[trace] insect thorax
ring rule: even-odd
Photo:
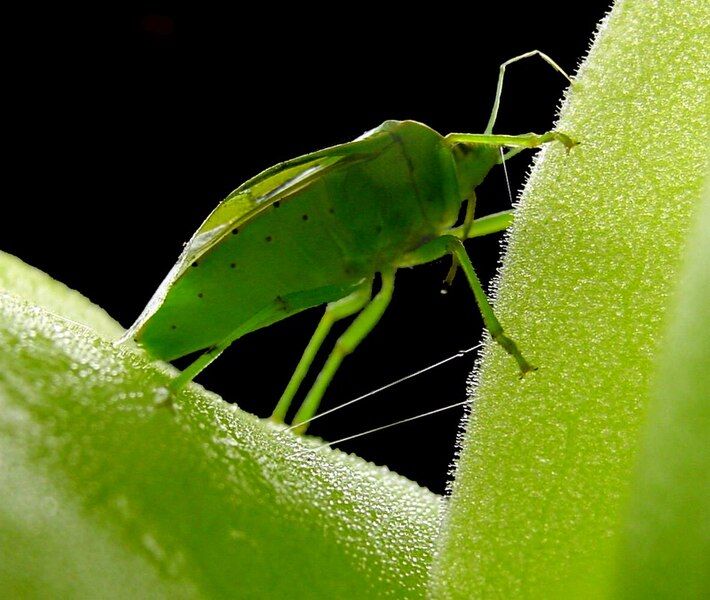
[[[471,143],[456,143],[451,146],[451,153],[455,163],[460,192],[460,201],[468,198],[476,187],[480,185],[490,170],[501,161],[500,153],[497,147]]]

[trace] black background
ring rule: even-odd
[[[212,11],[203,2],[190,7],[164,4],[46,11],[36,6],[8,21],[13,48],[4,78],[6,162],[4,218],[0,224],[0,246],[83,293],[128,327],[176,259],[185,241],[220,199],[245,179],[276,162],[353,138],[388,118],[421,120],[441,132],[482,132],[489,114],[500,62],[535,47],[545,51],[573,73],[608,2],[550,3],[441,3],[388,15],[362,4],[333,4],[327,9],[298,4],[287,9],[268,3]],[[327,408],[478,343],[483,325],[462,276],[447,295],[440,294],[448,263],[441,262],[398,273],[395,299],[379,326],[342,368],[324,400]],[[242,339],[197,379],[250,412],[269,415],[320,315],[315,309]],[[441,493],[444,489],[462,408],[341,445],[343,449],[389,467]],[[473,354],[313,425],[311,432],[330,440],[464,399]],[[549,130],[565,81],[537,58],[509,69],[496,132],[513,133]],[[500,235],[466,244],[483,281],[495,273],[500,249]],[[493,172],[479,192],[479,215],[503,209],[510,204],[502,174]],[[514,191],[521,186],[529,159],[518,159],[508,167]]]

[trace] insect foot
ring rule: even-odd
[[[507,353],[514,357],[518,364],[520,371],[519,378],[524,378],[527,373],[538,370],[538,367],[531,365],[523,356],[518,348],[516,343],[501,332],[497,335],[494,336],[495,341],[500,344]]]
[[[524,367],[521,366],[521,370],[518,376],[520,380],[524,379],[527,374],[527,373],[537,371],[539,367],[531,365],[530,364],[526,362]]]
[[[560,132],[554,132],[556,135],[556,139],[562,143],[565,147],[567,155],[572,148],[580,144],[582,142],[577,141],[565,134]]]
[[[153,401],[155,406],[160,409],[167,409],[174,414],[175,410],[173,401],[174,395],[172,391],[167,387],[160,386],[154,390]]]

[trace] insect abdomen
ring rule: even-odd
[[[365,279],[438,234],[455,220],[458,209],[455,173],[451,157],[444,149],[439,135],[421,124],[394,123],[391,133],[395,142],[371,159],[333,169],[291,195],[281,198],[266,210],[222,238],[168,286],[168,292],[159,307],[137,331],[137,339],[156,357],[170,360],[220,343],[238,327],[268,307],[272,308],[262,321],[250,327],[249,331],[265,326],[302,310],[344,297]]]

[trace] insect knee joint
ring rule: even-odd
[[[445,237],[446,243],[448,250],[453,252],[455,250],[461,248],[463,244],[460,238],[453,235],[448,234],[443,237]]]
[[[339,340],[336,341],[334,348],[334,352],[340,356],[344,357],[350,354],[354,351],[354,345],[344,340]]]

